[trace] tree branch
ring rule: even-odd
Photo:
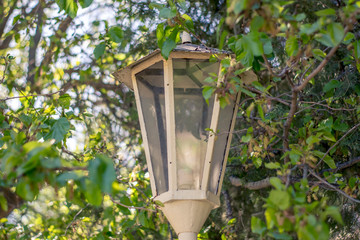
[[[14,3],[10,8],[8,12],[6,17],[4,17],[4,12],[1,12],[0,15],[1,22],[0,25],[0,36],[1,38],[4,32],[4,30],[7,24],[9,19],[13,12],[17,4],[17,0],[15,1],[14,2]],[[3,3],[0,2],[0,6],[3,6]]]
[[[66,236],[69,227],[71,226],[76,219],[82,212],[83,210],[89,206],[89,202],[85,207],[79,210],[75,215],[73,219],[68,225],[65,230],[64,236],[65,234]]]
[[[340,46],[341,43],[344,38],[349,30],[350,30],[350,26],[346,26],[344,30],[344,35],[340,43],[331,49],[330,51],[320,64],[310,73],[302,83],[294,88],[295,91],[298,92],[302,91],[313,77],[315,77],[324,67],[329,61],[336,52]]]
[[[311,170],[309,170],[310,174],[314,176],[316,178],[321,182],[327,186],[331,189],[339,193],[350,200],[356,203],[360,203],[360,200],[358,200],[350,196],[341,190],[337,188],[322,178],[317,175]]]
[[[31,97],[38,97],[42,96],[47,97],[54,95],[58,93],[64,92],[63,88],[62,90],[57,91],[53,93],[43,94],[27,95],[17,96],[13,97],[9,97],[1,99],[0,98],[0,102],[2,101],[6,101],[14,99],[26,98]]]
[[[274,97],[264,94],[264,92],[260,92],[262,91],[256,89],[252,87],[247,86],[243,86],[244,88],[248,90],[259,94],[262,95],[266,98],[270,100],[278,102],[283,104],[287,106],[290,106],[290,104],[284,100],[280,99],[281,98]]]
[[[4,187],[0,187],[0,192],[5,198],[7,202],[8,206],[9,207],[5,210],[0,207],[0,219],[2,218],[6,218],[13,210],[20,207],[24,202],[17,194],[13,192],[9,189]]]
[[[53,55],[54,55],[54,51],[57,45],[57,41],[53,41],[55,40],[51,41],[50,45],[46,52],[42,61],[37,71],[37,76],[40,76],[42,72],[42,68],[45,66],[49,65],[51,63]],[[61,39],[64,35],[64,34],[67,30],[73,20],[70,16],[67,16],[60,24],[57,31],[56,30],[55,37],[57,39]],[[37,89],[36,89],[36,85],[34,90],[39,90]]]
[[[31,38],[30,43],[28,60],[29,64],[28,69],[28,77],[27,81],[32,85],[34,84],[35,74],[37,49],[42,33],[42,22],[44,10],[42,6],[41,7],[39,2],[39,7],[37,13],[38,14],[37,25],[35,35]]]
[[[357,157],[353,159],[344,163],[337,164],[335,169],[331,169],[331,168],[328,169],[324,169],[319,172],[321,174],[325,172],[337,172],[341,170],[352,166],[355,165],[355,164],[360,162],[360,157]]]
[[[9,45],[13,37],[13,35],[11,34],[4,39],[1,39],[0,37],[0,50],[8,48]],[[24,23],[19,23],[19,22],[15,24],[9,32],[18,32],[20,28]],[[41,3],[39,2],[31,11],[29,14],[25,14],[24,17],[30,16],[34,15],[37,11]]]
[[[284,123],[283,144],[283,149],[284,151],[288,151],[289,149],[289,133],[292,121],[294,117],[295,113],[297,109],[298,92],[293,89],[292,91],[292,95],[290,111],[289,111],[286,122]],[[285,159],[285,161],[286,163],[289,159],[288,155]]]
[[[358,123],[349,130],[336,142],[335,143],[335,144],[330,147],[321,159],[317,164],[316,167],[317,167],[322,163],[325,158],[330,152],[333,148],[337,146],[343,139],[353,131],[359,127],[360,125],[360,123]]]
[[[269,187],[271,186],[270,181],[270,177],[257,181],[253,182],[243,183],[241,179],[239,178],[234,177],[230,177],[230,182],[231,182],[233,186],[240,187],[240,186],[246,188],[250,190],[257,190]]]
[[[111,200],[113,203],[129,209],[133,209],[142,210],[153,212],[157,212],[158,211],[142,207],[130,206],[124,204],[115,200],[110,196],[109,196]]]

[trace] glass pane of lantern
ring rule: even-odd
[[[163,62],[161,61],[136,74],[136,78],[145,125],[148,141],[150,155],[150,159],[154,176],[157,195],[167,191],[168,191],[168,174],[167,155],[166,132],[165,106],[164,95],[164,85]]]
[[[211,63],[207,60],[179,59],[173,59],[174,81],[174,92],[176,144],[177,173],[178,189],[189,189],[196,190],[200,189],[207,145],[208,131],[204,130],[210,127],[211,118],[213,107],[214,98],[213,96],[207,104],[202,94],[203,86],[209,84],[204,81],[209,76],[209,72],[218,74],[219,67],[219,63]]]
[[[235,109],[234,101],[230,100],[230,104],[229,104],[224,108],[220,110],[217,132],[218,132],[216,141],[215,142],[213,155],[212,162],[210,170],[209,185],[208,183],[209,189],[212,193],[217,194],[218,189],[220,180],[221,174],[224,169],[222,169],[225,158],[225,155],[231,126],[231,122],[233,118],[233,114]]]

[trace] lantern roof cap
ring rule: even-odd
[[[138,60],[132,63],[126,67],[119,70],[111,74],[115,77],[116,81],[117,80],[123,83],[128,87],[131,89],[133,89],[131,78],[131,69],[143,62],[156,56],[161,54],[161,49],[157,49],[152,52],[146,56],[141,58]],[[183,44],[177,45],[175,49],[173,49],[173,52],[196,53],[209,54],[209,58],[211,54],[215,54],[230,55],[231,53],[227,51],[220,50],[215,48],[210,48],[203,45],[198,45],[189,43],[185,43]]]

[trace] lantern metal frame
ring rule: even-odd
[[[219,60],[229,56],[228,53],[191,44],[183,44],[175,48],[166,61],[162,56],[160,50],[155,51],[149,55],[114,73],[115,78],[129,87],[134,90],[144,147],[145,154],[149,172],[152,192],[155,200],[161,201],[165,206],[161,208],[179,236],[179,239],[195,239],[211,210],[220,206],[220,196],[229,150],[238,109],[237,104],[240,98],[240,93],[237,94],[234,106],[232,119],[230,123],[229,130],[230,130],[224,151],[224,157],[221,168],[216,194],[212,192],[208,189],[209,178],[216,139],[216,134],[210,134],[208,138],[201,183],[199,190],[178,190],[176,146],[175,120],[174,103],[174,79],[173,59],[208,60],[212,54],[216,53]],[[155,183],[148,139],[140,96],[136,78],[136,74],[159,62],[163,62],[163,72],[165,107],[166,131],[166,138],[168,173],[168,191],[158,194]],[[216,133],[218,126],[221,108],[217,94],[215,97],[210,124],[210,128]],[[257,79],[256,75],[252,72],[245,72],[242,76],[248,83]],[[224,81],[221,64],[220,62],[217,85]]]

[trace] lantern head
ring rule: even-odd
[[[231,141],[231,133],[234,127],[238,106],[239,94],[236,93],[230,97],[227,105],[221,109],[217,93],[206,99],[202,96],[204,89],[211,89],[213,82],[208,80],[215,79],[215,84],[220,84],[223,80],[221,61],[210,61],[210,56],[216,54],[220,60],[231,55],[215,49],[211,49],[191,44],[183,44],[176,47],[166,61],[162,56],[159,49],[149,55],[114,73],[115,78],[134,90],[141,129],[153,196],[164,204],[163,212],[181,239],[195,239],[211,210],[219,206],[221,187],[225,171],[227,158]],[[248,82],[257,78],[253,72],[246,72],[242,76]]]

